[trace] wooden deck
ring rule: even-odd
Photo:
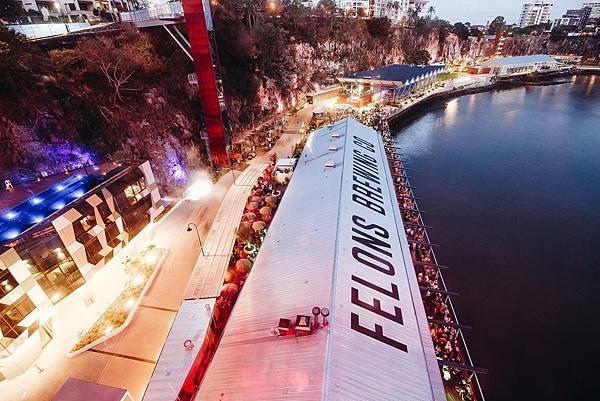
[[[219,290],[223,283],[224,275],[227,268],[235,240],[235,236],[249,195],[253,186],[268,164],[258,163],[249,166],[240,176],[236,176],[236,185],[232,186],[222,203],[204,244],[203,243],[205,256],[201,255],[197,261],[185,292],[184,299],[214,298],[218,296]]]

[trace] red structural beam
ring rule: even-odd
[[[207,130],[210,156],[214,167],[229,165],[226,147],[226,140],[218,94],[213,61],[211,55],[210,41],[206,23],[202,0],[182,0],[188,36],[191,47],[191,52],[194,62],[203,110],[204,119]]]

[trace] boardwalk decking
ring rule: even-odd
[[[214,298],[218,295],[234,244],[236,232],[243,214],[246,202],[253,186],[268,164],[258,163],[249,166],[236,180],[236,185],[232,186],[223,201],[208,235],[203,245],[205,256],[200,256],[195,266],[185,292],[184,299]]]

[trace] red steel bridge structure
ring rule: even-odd
[[[121,13],[122,22],[131,22],[139,28],[158,26],[162,26],[188,57],[193,61],[195,68],[195,74],[190,74],[190,83],[197,84],[198,90],[201,100],[207,135],[207,147],[213,168],[220,168],[229,166],[229,159],[227,151],[228,140],[223,123],[223,115],[224,107],[220,69],[216,48],[216,44],[210,11],[210,6],[207,0],[182,0],[181,2],[169,3],[151,10],[143,10]],[[185,22],[187,38],[182,34],[177,25]]]

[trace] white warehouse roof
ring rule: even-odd
[[[234,307],[220,344],[201,384],[196,400],[249,401],[289,400],[368,401],[446,401],[444,390],[395,194],[382,140],[378,133],[348,117],[327,128],[312,132],[249,276]],[[281,317],[295,320],[296,315],[310,315],[313,306],[330,308],[330,325],[307,336],[276,336],[273,331]]]
[[[549,64],[548,63],[554,64],[558,63],[554,58],[548,55],[541,54],[539,55],[517,56],[513,57],[505,57],[493,58],[481,64],[486,67],[493,66],[523,66],[541,63]]]

